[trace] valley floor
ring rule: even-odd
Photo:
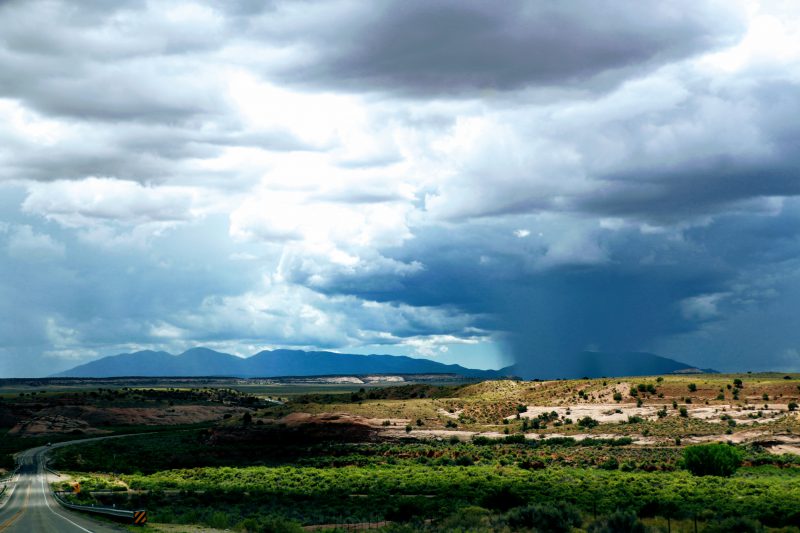
[[[78,501],[148,508],[151,520],[164,530],[189,531],[196,527],[250,531],[295,531],[345,524],[389,531],[516,531],[547,523],[591,531],[619,530],[619,521],[641,522],[651,530],[694,530],[695,522],[706,531],[744,531],[763,526],[791,532],[800,526],[800,462],[799,375],[705,375],[535,382],[507,381],[441,385],[427,383],[316,392],[312,389],[250,392],[170,392],[184,399],[167,400],[167,391],[129,393],[164,402],[157,407],[166,411],[181,405],[220,406],[217,422],[122,438],[61,448],[53,452],[53,464],[82,486]],[[729,477],[692,475],[685,456],[695,445],[721,441],[741,466]],[[70,484],[62,481],[57,488],[70,490]]]

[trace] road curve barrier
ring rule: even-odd
[[[15,468],[4,477],[0,479],[0,483],[6,483],[12,480],[13,478],[18,472],[21,466],[20,464],[17,464]]]
[[[147,521],[147,515],[146,510],[126,510],[114,508],[81,505],[73,504],[66,501],[59,492],[54,491],[53,494],[60,505],[71,510],[101,515],[120,521],[131,523],[137,525],[144,525]]]

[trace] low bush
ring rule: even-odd
[[[582,522],[579,512],[569,504],[562,503],[553,505],[534,504],[510,510],[506,516],[507,523],[513,530],[526,529],[534,529],[542,533],[566,533],[571,532],[573,527],[579,527]]]
[[[589,526],[588,533],[645,533],[646,528],[633,512],[618,511],[606,517],[596,521]]]
[[[738,449],[733,446],[725,444],[716,443],[709,444],[689,446],[685,448],[683,454],[684,464],[687,470],[697,476],[704,476],[708,475],[728,477],[735,473],[741,463],[741,454]]]

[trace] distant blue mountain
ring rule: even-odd
[[[316,351],[286,350],[262,351],[246,359],[200,347],[175,355],[161,351],[143,351],[105,357],[73,368],[53,377],[87,377],[101,378],[125,376],[152,377],[180,376],[185,377],[215,376],[226,377],[272,377],[381,374],[449,374],[482,379],[492,379],[515,376],[545,379],[652,375],[676,373],[697,373],[716,372],[710,369],[698,369],[672,359],[645,352],[610,353],[606,352],[582,352],[570,357],[560,357],[556,363],[515,365],[496,370],[469,369],[455,364],[449,365],[426,359],[387,355],[363,355]]]
[[[278,350],[260,352],[250,357],[242,358],[204,348],[193,348],[179,355],[173,355],[166,352],[144,351],[108,356],[73,368],[55,375],[54,377],[93,377],[100,378],[124,376],[160,377],[177,376],[187,377],[210,376],[241,377],[319,376],[326,375],[400,374],[456,374],[461,376],[488,379],[507,376],[504,371],[470,369],[454,364],[449,365],[425,359],[418,359],[405,356],[344,354],[324,351]]]

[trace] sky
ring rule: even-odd
[[[209,2],[0,1],[0,377],[47,375],[105,355],[157,348],[176,353],[198,345],[245,356],[263,349],[292,348],[409,355],[478,368],[496,368],[516,362],[530,375],[581,351],[648,351],[719,371],[800,370],[800,8],[796,1],[602,0],[476,2],[471,0]]]

